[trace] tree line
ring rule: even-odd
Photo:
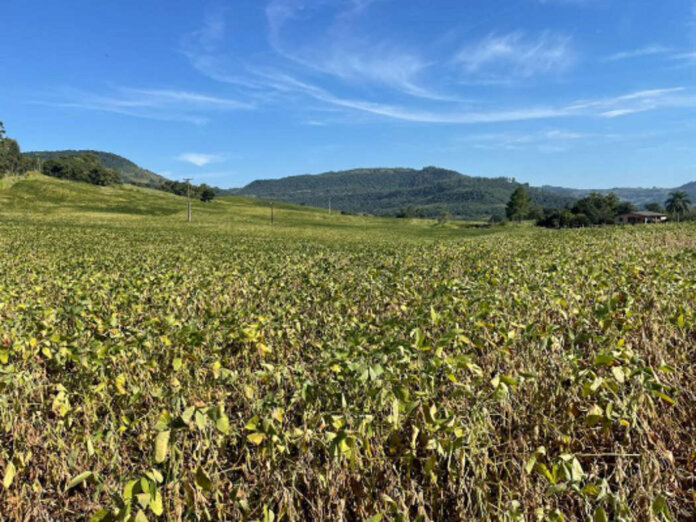
[[[506,215],[508,219],[519,222],[530,219],[535,220],[538,226],[550,228],[576,228],[595,225],[614,224],[617,220],[618,216],[636,211],[635,207],[631,202],[622,201],[613,193],[604,194],[592,193],[580,199],[573,203],[560,208],[547,208],[542,210],[534,204],[523,186],[519,186],[511,195],[506,207]],[[690,199],[687,193],[683,191],[673,191],[665,202],[664,210],[658,203],[652,203],[645,206],[646,210],[659,213],[668,213],[678,221],[692,217]]]
[[[25,173],[36,169],[38,165],[38,160],[28,157],[22,154],[17,140],[7,137],[3,122],[0,122],[0,177],[5,174],[17,175]]]

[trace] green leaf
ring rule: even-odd
[[[189,424],[190,423],[195,411],[195,407],[191,406],[184,411],[181,416],[182,420],[187,424]]]
[[[527,474],[531,473],[535,466],[537,459],[537,454],[535,453],[529,458],[525,464],[525,471]]]
[[[91,471],[85,471],[75,477],[69,482],[67,488],[66,486],[66,491],[70,490],[88,480],[94,480],[94,473]]]
[[[662,515],[667,521],[672,520],[669,507],[666,500],[664,496],[660,494],[655,499],[652,504],[652,510],[654,515],[658,516]]]
[[[199,430],[203,431],[205,428],[207,423],[206,418],[202,412],[200,411],[196,411],[195,416],[195,423]]]
[[[222,433],[226,435],[230,433],[230,426],[228,416],[221,410],[215,424],[217,429]]]
[[[653,389],[652,394],[657,397],[672,405],[676,405],[676,401],[671,397],[663,392],[655,390],[654,391]]]
[[[155,445],[155,460],[157,463],[161,463],[165,461],[167,457],[169,441],[171,432],[168,430],[159,432],[156,438]]]
[[[10,460],[7,465],[5,471],[3,481],[3,485],[7,490],[10,487],[16,474],[16,468],[13,462]]]
[[[148,522],[148,520],[143,510],[139,510],[135,517],[134,518],[134,522]]]
[[[598,506],[595,510],[594,512],[593,519],[594,522],[608,522],[608,518],[606,512],[602,506]]]
[[[212,483],[210,479],[203,469],[199,466],[196,471],[195,476],[195,482],[197,486],[206,491],[210,491],[212,488]]]
[[[536,471],[543,476],[552,484],[553,484],[557,481],[556,480],[553,474],[551,473],[546,465],[542,463],[537,463],[535,467]]]
[[[167,411],[163,411],[160,415],[155,425],[155,430],[161,431],[169,429],[172,419],[171,414]]]
[[[377,514],[365,520],[367,521],[364,522],[380,522],[382,519],[383,515],[381,514]]]
[[[250,431],[255,431],[257,427],[259,421],[258,416],[254,416],[246,423],[245,428],[246,429]]]
[[[137,494],[136,497],[138,502],[142,508],[147,508],[149,505],[151,500],[151,496],[149,492],[142,492],[144,493]]]
[[[128,482],[127,482],[123,490],[123,498],[126,502],[127,500],[129,503],[133,496],[133,492],[135,485],[139,482],[136,480],[132,480]]]
[[[111,522],[115,520],[114,514],[110,511],[106,509],[100,509],[91,517],[90,522]]]

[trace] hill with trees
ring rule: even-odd
[[[81,154],[83,155],[63,156],[58,156],[41,163],[41,170],[45,175],[57,178],[88,183],[95,185],[105,186],[109,185],[120,184],[121,180],[118,173],[114,170],[106,167],[102,164],[97,156],[90,154]]]
[[[326,207],[330,204],[332,208],[351,213],[368,213],[388,216],[411,215],[433,217],[448,212],[457,217],[475,219],[504,214],[507,201],[515,189],[522,185],[513,179],[501,177],[493,178],[466,176],[455,171],[434,167],[428,167],[420,170],[405,168],[368,168],[311,175],[294,176],[273,180],[261,180],[253,182],[238,191],[239,194],[314,206]],[[572,202],[574,198],[527,186],[527,191],[533,204],[538,207],[557,207]]]
[[[63,150],[59,151],[34,151],[25,153],[25,155],[31,158],[35,158],[41,161],[47,161],[58,157],[79,156],[89,155],[97,157],[100,162],[103,166],[116,172],[124,183],[154,187],[159,187],[167,178],[139,166],[133,162],[123,157],[113,153],[93,150]]]

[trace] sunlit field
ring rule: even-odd
[[[273,226],[268,203],[231,196],[193,205],[193,223],[186,223],[185,198],[127,186],[103,188],[34,176],[0,181],[0,477],[0,518],[31,520],[396,520],[689,520],[696,517],[696,369],[695,365],[696,227],[690,224],[599,228],[559,231],[520,226],[477,228],[467,223],[344,216],[292,205],[275,204]]]

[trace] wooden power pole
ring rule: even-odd
[[[191,214],[191,210],[190,189],[190,184],[191,178],[184,178],[184,181],[187,185],[187,210],[188,222],[191,222],[192,218]]]
[[[274,203],[272,200],[270,204],[271,214],[271,225],[274,225]]]

